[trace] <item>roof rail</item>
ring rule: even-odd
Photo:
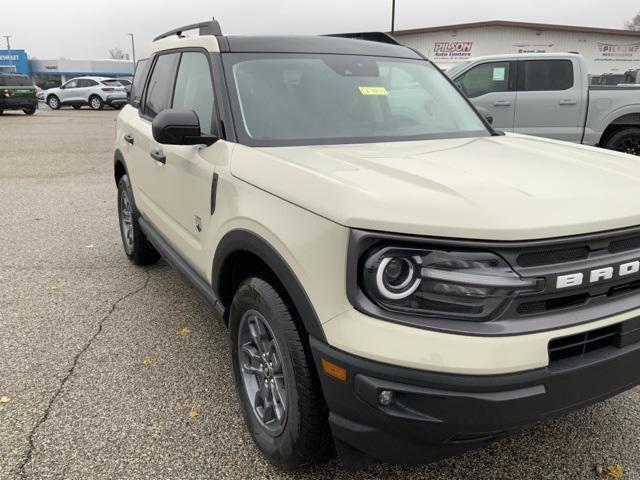
[[[170,37],[176,35],[181,38],[183,32],[193,30],[199,30],[199,36],[208,35],[218,36],[222,35],[221,28],[219,22],[212,18],[212,20],[195,24],[180,27],[164,33],[158,36],[153,39],[154,42],[164,38]]]
[[[325,36],[348,38],[364,40],[397,45],[403,45],[392,36],[386,33],[382,32],[355,32],[353,33],[330,34]]]

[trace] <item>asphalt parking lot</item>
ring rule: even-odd
[[[361,472],[344,472],[335,461],[298,475],[283,474],[266,463],[255,449],[241,419],[230,374],[225,331],[206,306],[170,267],[162,262],[146,270],[130,265],[121,249],[111,164],[116,111],[41,110],[33,117],[7,112],[0,120],[0,396],[6,397],[0,405],[0,479],[252,479],[256,478],[329,479],[583,479],[596,478],[594,467],[598,464],[622,464],[626,479],[640,479],[640,388],[583,411],[532,428],[479,451],[419,468],[376,466]]]

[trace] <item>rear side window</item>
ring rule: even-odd
[[[193,52],[186,52],[182,54],[179,66],[174,93],[172,108],[177,109],[183,109],[195,111],[199,118],[202,133],[205,134],[211,133],[213,109],[214,109],[214,94],[210,66],[207,58],[203,53]]]
[[[12,87],[17,86],[33,86],[33,84],[29,78],[25,76],[10,76],[0,75],[0,86],[10,86]]]
[[[510,68],[511,64],[508,62],[494,62],[479,65],[473,68],[455,80],[454,82],[468,97],[473,98],[490,93],[501,92],[505,92],[509,90],[509,85],[511,73]]]
[[[82,88],[86,88],[96,86],[97,84],[97,82],[93,80],[89,79],[82,79],[78,81],[78,87]]]
[[[149,65],[149,59],[145,59],[137,62],[133,83],[131,90],[131,105],[137,108],[139,107],[141,102],[143,91],[144,85],[148,75]]]
[[[145,98],[145,105],[143,111],[146,116],[153,118],[163,110],[167,109],[170,105],[174,81],[176,65],[179,57],[178,53],[160,55],[155,63],[147,88],[147,92]]]
[[[518,87],[518,91],[560,91],[572,88],[574,84],[574,76],[573,65],[570,60],[531,60],[519,62]]]

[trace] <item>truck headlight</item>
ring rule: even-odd
[[[510,300],[520,293],[536,291],[542,287],[542,279],[522,278],[500,257],[492,253],[414,249],[386,247],[375,251],[365,258],[361,275],[361,289],[376,304],[383,309],[407,314],[456,319],[484,321],[495,317],[507,306]]]

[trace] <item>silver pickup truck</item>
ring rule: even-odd
[[[584,58],[580,54],[560,53],[556,54],[515,54],[478,57],[457,65],[446,72],[449,77],[484,115],[492,118],[494,126],[501,130],[602,147],[633,154],[640,155],[640,87],[591,86]]]

